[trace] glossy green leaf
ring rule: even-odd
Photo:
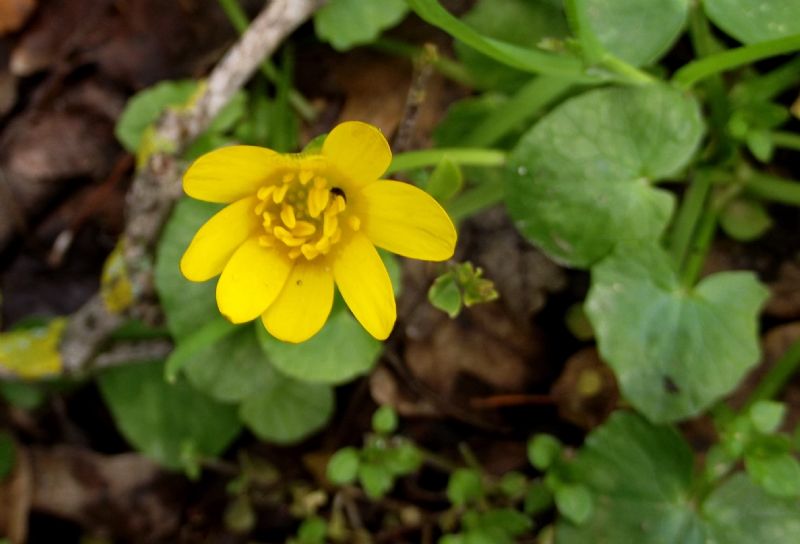
[[[157,249],[155,272],[155,284],[161,303],[166,315],[167,327],[178,342],[197,331],[219,315],[215,297],[215,281],[196,283],[188,281],[181,274],[178,263],[197,230],[215,213],[221,209],[220,205],[207,203],[185,198],[178,202],[162,233]]]
[[[169,468],[176,469],[184,465],[184,452],[189,449],[201,456],[213,457],[221,453],[238,434],[241,428],[234,407],[218,403],[181,380],[171,385],[164,380],[164,363],[145,363],[128,365],[107,370],[99,376],[98,383],[105,402],[109,408],[121,433],[138,450]]]
[[[750,241],[758,239],[772,226],[772,220],[765,206],[757,201],[741,198],[735,198],[728,202],[720,215],[720,223],[725,233],[735,240],[742,241]]]
[[[332,388],[326,385],[302,382],[277,374],[269,385],[243,401],[240,406],[240,416],[242,420],[253,433],[263,440],[279,444],[288,444],[300,441],[323,427],[328,421],[334,410],[334,397]]]
[[[173,382],[178,374],[188,362],[196,358],[201,354],[212,349],[214,345],[224,341],[225,337],[234,333],[237,327],[220,316],[213,316],[207,323],[195,331],[182,338],[167,359],[165,367],[165,376],[168,381]]]
[[[627,0],[579,0],[578,5],[585,13],[589,28],[608,51],[625,61],[635,66],[649,65],[656,61],[668,51],[682,32],[688,14],[689,0],[641,0],[634,2]]]
[[[365,462],[360,464],[358,471],[359,480],[368,497],[375,499],[382,497],[391,490],[394,484],[394,478],[392,473],[383,465],[379,463]]]
[[[795,544],[800,533],[800,499],[787,499],[771,496],[761,489],[744,474],[739,473],[726,480],[720,488],[716,489],[702,505],[702,513],[708,524],[707,542],[723,544],[749,544],[758,543],[783,544]]]
[[[462,299],[461,292],[452,272],[450,271],[436,278],[428,291],[428,298],[431,304],[436,308],[446,313],[452,318],[457,317],[462,307]]]
[[[593,510],[593,500],[591,494],[586,486],[579,484],[566,484],[556,487],[554,495],[555,503],[558,509],[559,513],[575,524],[580,525],[584,523],[591,517]]]
[[[475,501],[482,497],[484,492],[481,473],[473,469],[463,468],[457,470],[452,473],[449,479],[446,491],[447,497],[454,506],[464,506],[471,502]]]
[[[667,427],[656,427],[632,413],[617,412],[604,424],[589,435],[574,464],[574,472],[583,484],[587,485],[596,499],[594,513],[584,524],[578,525],[565,519],[560,520],[556,529],[556,544],[583,544],[590,542],[653,544],[702,544],[703,531],[688,495],[692,477],[693,455],[688,446],[677,432]]]
[[[535,48],[544,40],[563,40],[568,34],[567,24],[559,2],[552,0],[535,1],[525,0],[480,0],[462,17],[462,21],[483,36],[527,48]],[[513,68],[491,58],[460,41],[456,41],[453,46],[458,57],[469,71],[473,79],[480,88],[510,91],[517,88],[530,79],[530,74]]]
[[[373,413],[372,420],[372,425],[374,432],[382,434],[389,434],[393,433],[397,430],[398,422],[398,418],[396,413],[388,404],[380,407]]]
[[[615,372],[622,392],[631,404],[653,421],[674,421],[696,415],[734,389],[759,357],[758,328],[759,310],[768,293],[751,272],[724,272],[707,277],[691,290],[682,286],[667,254],[654,243],[620,244],[615,251],[592,269],[592,284],[586,303],[586,310],[594,328],[602,357]]]
[[[34,383],[30,383],[10,381],[0,381],[0,397],[15,406],[27,410],[32,410],[38,407],[46,400],[47,396],[46,391],[41,387]]]
[[[352,0],[330,0],[314,15],[314,22],[317,35],[321,40],[329,42],[335,49],[342,51],[374,41],[383,30],[393,26],[401,21],[407,13],[408,8],[404,0],[386,0],[374,1]]]
[[[193,385],[217,400],[224,402],[235,402],[261,393],[269,388],[277,380],[281,380],[260,347],[253,327],[237,327],[234,332],[194,352],[184,367],[184,372]]]
[[[549,468],[560,456],[562,448],[561,442],[554,436],[547,434],[538,434],[529,439],[527,445],[527,454],[529,462],[538,469],[543,471]]]
[[[800,498],[800,463],[790,452],[761,452],[757,450],[745,455],[745,464],[748,474],[768,493],[775,496]]]
[[[702,134],[702,123],[699,109],[694,99],[665,86],[651,85],[637,88],[607,88],[587,92],[562,104],[547,115],[523,137],[510,156],[506,174],[506,204],[518,230],[557,261],[576,267],[587,267],[608,253],[617,241],[636,239],[656,240],[661,236],[671,216],[675,200],[672,193],[653,187],[653,183],[675,174],[689,162],[697,148]]]
[[[710,19],[719,27],[727,33],[745,44],[750,44],[789,36],[795,34],[800,34],[800,3],[794,0],[704,0],[703,6]]]
[[[360,461],[360,457],[359,452],[356,448],[350,447],[346,447],[336,452],[330,459],[327,466],[327,477],[333,483],[339,485],[345,485],[353,482],[357,478]]]
[[[768,400],[761,400],[752,405],[749,411],[750,419],[755,427],[760,433],[769,434],[776,431],[784,419],[786,412],[786,405],[779,402]]]
[[[312,338],[300,344],[285,343],[272,337],[260,323],[256,323],[257,335],[261,348],[275,367],[283,374],[303,381],[333,384],[344,383],[369,372],[377,360],[382,350],[382,344],[367,333],[363,328],[342,305],[337,305],[322,330]]]
[[[464,177],[461,168],[453,161],[445,157],[435,168],[427,182],[423,188],[440,203],[445,203],[448,201],[460,191],[464,183]]]

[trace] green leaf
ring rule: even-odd
[[[652,183],[675,174],[689,162],[698,146],[703,129],[699,108],[695,100],[668,87],[655,84],[636,88],[607,88],[590,91],[565,102],[548,114],[525,135],[510,155],[506,175],[506,204],[518,230],[553,258],[570,266],[587,267],[607,254],[617,241],[635,239],[656,240],[661,236],[672,214],[675,199],[672,193],[653,187]]]
[[[772,220],[763,204],[753,200],[741,198],[736,198],[729,201],[723,209],[720,215],[720,224],[725,232],[734,240],[746,242],[755,240],[762,236],[772,225]]]
[[[532,528],[533,524],[530,518],[519,511],[509,508],[494,508],[477,516],[471,529],[478,528],[499,531],[513,537],[521,535]],[[471,542],[468,537],[467,542]]]
[[[11,404],[25,410],[32,410],[38,407],[46,400],[47,396],[46,392],[35,384],[31,383],[8,381],[0,381],[0,396]]]
[[[200,283],[189,282],[180,274],[179,263],[181,258],[197,230],[215,213],[221,209],[221,205],[202,202],[193,199],[185,198],[178,202],[162,233],[157,249],[155,271],[155,284],[166,318],[168,329],[178,342],[200,329],[213,319],[219,316],[215,296],[215,281]]]
[[[14,468],[16,460],[16,456],[14,443],[10,435],[0,430],[0,484],[9,475]]]
[[[257,395],[269,389],[273,383],[281,379],[260,348],[253,327],[235,327],[233,332],[195,351],[184,367],[184,371],[189,380],[194,386],[221,402],[233,402]],[[217,320],[234,327],[221,318]],[[184,345],[179,343],[178,350]]]
[[[394,444],[388,449],[383,452],[383,463],[394,476],[403,476],[417,472],[423,461],[423,456],[417,447],[412,443],[408,441],[403,441],[398,444]]]
[[[619,244],[614,253],[593,268],[591,288],[587,298],[586,309],[597,336],[600,353],[615,373],[624,396],[652,421],[673,421],[696,415],[734,389],[759,358],[758,327],[758,311],[769,293],[750,272],[724,272],[707,277],[691,290],[682,286],[667,254],[654,243]]]
[[[745,467],[751,478],[763,488],[768,494],[780,497],[789,497],[800,498],[800,462],[789,452],[777,453],[756,451],[745,455]]]
[[[144,454],[173,469],[181,468],[185,463],[183,453],[189,446],[200,456],[213,457],[221,453],[238,434],[241,427],[234,407],[218,403],[180,380],[173,385],[164,381],[164,363],[146,363],[129,365],[110,369],[100,374],[98,381],[101,393],[113,416],[119,430],[131,444]]]
[[[347,382],[358,376],[366,374],[372,369],[382,350],[382,344],[369,335],[343,306],[337,306],[334,310],[322,330],[312,338],[300,344],[285,343],[271,336],[260,323],[256,324],[257,335],[261,348],[275,367],[283,374],[302,381],[335,384]]]
[[[398,417],[394,410],[389,405],[385,405],[379,407],[374,413],[372,417],[372,427],[375,432],[381,434],[390,434],[396,431],[398,424]]]
[[[461,292],[453,274],[451,270],[437,277],[428,292],[428,298],[431,304],[436,308],[446,313],[452,318],[457,317],[460,312],[462,305],[462,301]]]
[[[559,2],[552,0],[537,1],[523,0],[479,0],[469,12],[462,17],[462,21],[482,36],[503,41],[518,46],[535,49],[543,40],[562,40],[567,36],[568,28]],[[455,52],[467,69],[478,87],[483,88],[511,91],[519,87],[530,79],[529,73],[514,69],[477,51],[459,40],[454,45]]]
[[[192,80],[183,80],[181,81],[164,81],[141,91],[132,97],[128,102],[115,127],[115,135],[126,150],[132,153],[136,153],[141,145],[142,138],[147,127],[155,123],[167,108],[185,105],[199,89],[199,82]]]
[[[217,316],[212,318],[204,325],[181,340],[169,356],[165,366],[165,378],[173,383],[178,373],[188,362],[197,358],[201,353],[213,350],[216,344],[224,341],[225,337],[234,333],[237,327],[221,317]]]
[[[298,530],[298,544],[324,544],[327,533],[328,526],[326,521],[324,519],[317,516],[313,516],[304,520],[303,521]]]
[[[346,447],[336,452],[330,459],[327,466],[327,478],[333,483],[337,485],[345,485],[353,482],[357,478],[360,462],[360,455],[358,449],[351,447]]]
[[[453,16],[442,7],[437,0],[407,0],[410,7],[422,19],[446,32],[466,45],[487,56],[502,63],[524,72],[571,76],[583,80],[593,79],[584,75],[582,61],[573,56],[555,54],[539,49],[518,46],[503,39],[497,39],[484,35]]]
[[[668,51],[682,32],[688,14],[689,0],[643,0],[633,3],[628,0],[583,0],[578,2],[579,9],[585,11],[589,28],[607,50],[621,59],[635,66],[649,65],[656,61]]]
[[[382,497],[391,490],[394,484],[394,478],[391,472],[382,464],[371,462],[362,462],[358,469],[358,474],[359,480],[368,497],[373,499],[377,499]]]
[[[449,479],[446,491],[447,496],[450,502],[455,506],[464,506],[471,502],[475,501],[482,497],[484,492],[481,473],[473,469],[461,468],[452,473]]]
[[[549,488],[540,480],[532,482],[525,496],[524,503],[524,512],[530,515],[536,515],[548,509],[552,506],[554,498]]]
[[[763,434],[770,434],[776,431],[784,419],[786,412],[786,405],[779,402],[767,400],[760,400],[751,407],[749,413],[750,419],[757,430]]]
[[[503,95],[496,93],[486,93],[479,96],[465,98],[452,103],[448,108],[444,117],[435,128],[432,136],[437,148],[456,147],[463,145],[465,136],[471,133],[475,127],[507,101]],[[530,74],[526,77],[530,79]]]
[[[781,544],[795,544],[800,533],[800,501],[770,496],[762,490],[743,473],[739,473],[730,478],[711,494],[702,506],[702,513],[708,524],[707,542],[730,544],[749,544],[758,543]]]
[[[795,34],[800,34],[800,4],[795,0],[704,0],[703,6],[708,16],[714,23],[728,34],[745,44],[749,44],[786,37]]]
[[[323,41],[329,42],[336,50],[343,51],[355,46],[370,43],[377,39],[382,31],[399,23],[406,15],[408,8],[404,0],[388,0],[374,1],[352,0],[330,0],[314,15],[314,23],[317,36]]]
[[[565,484],[560,486],[554,491],[555,503],[561,515],[562,515],[572,522],[579,525],[583,524],[591,517],[593,510],[593,502],[591,494],[586,486],[578,484]]]
[[[506,496],[512,499],[516,499],[522,497],[525,493],[527,485],[527,479],[524,474],[516,471],[511,471],[506,473],[502,476],[498,486],[501,492]]]
[[[460,167],[453,161],[446,157],[441,160],[432,173],[424,187],[424,189],[440,203],[445,203],[448,201],[460,191],[464,183],[464,177]]]
[[[540,470],[545,471],[559,458],[562,448],[561,442],[554,436],[547,434],[538,434],[529,439],[527,446],[527,453],[529,462],[535,467]]]
[[[322,428],[328,421],[334,410],[334,399],[332,387],[322,384],[314,384],[295,380],[276,373],[270,384],[242,402],[240,406],[240,416],[242,420],[253,433],[263,440],[279,444],[296,443]]]
[[[595,498],[593,515],[581,526],[563,518],[559,520],[556,530],[557,544],[583,544],[591,542],[654,544],[704,544],[703,532],[688,494],[691,483],[693,460],[693,453],[680,435],[671,428],[654,426],[632,413],[615,412],[607,422],[590,433],[573,466],[575,476],[590,489]]]

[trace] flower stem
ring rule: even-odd
[[[463,165],[489,167],[499,167],[505,165],[507,153],[503,151],[479,148],[442,148],[435,149],[412,151],[395,155],[386,174],[392,174],[400,171],[417,169],[425,167],[436,166],[442,159],[446,158],[458,164]]]
[[[566,94],[570,89],[574,88],[574,84],[570,79],[556,76],[537,76],[524,85],[508,100],[499,106],[482,121],[476,124],[461,141],[464,145],[472,147],[487,147],[495,144],[506,135],[527,121],[533,116]]]
[[[457,223],[476,213],[501,202],[504,197],[504,184],[496,182],[484,182],[470,189],[466,190],[446,206],[447,211],[453,221]]]
[[[746,410],[758,401],[771,399],[777,395],[800,367],[800,338],[793,343],[773,366],[753,390],[748,398],[743,410]]]
[[[471,87],[475,85],[473,79],[463,65],[451,59],[444,57],[438,56],[431,61],[432,66],[443,75],[451,80],[466,86]],[[413,59],[417,58],[423,54],[423,48],[397,40],[385,37],[381,37],[371,44],[371,48],[387,53]]]
[[[233,26],[239,34],[243,34],[249,25],[250,22],[246,14],[240,5],[238,0],[217,0],[220,6]],[[317,115],[316,109],[296,89],[292,88],[289,92],[288,100],[292,106],[305,121],[313,121]],[[261,63],[261,71],[270,82],[277,84],[281,80],[276,66],[268,59]]]
[[[670,250],[677,269],[682,269],[688,253],[692,237],[696,230],[705,206],[711,187],[711,179],[707,172],[701,171],[697,172],[683,197],[670,237]]]
[[[800,134],[782,131],[776,131],[778,132],[773,132],[771,136],[773,145],[784,148],[800,151]]]
[[[688,90],[697,82],[708,77],[760,60],[774,56],[790,53],[800,49],[800,34],[744,46],[717,53],[691,62],[679,69],[672,78],[672,82],[683,90]]]
[[[742,181],[747,192],[755,196],[781,203],[796,206],[800,206],[800,182],[757,172],[748,172],[742,176]]]

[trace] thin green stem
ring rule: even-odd
[[[672,78],[672,82],[681,89],[688,90],[699,81],[714,75],[767,58],[800,50],[800,34],[744,46],[718,53],[690,62],[677,71]]]
[[[453,221],[457,223],[487,208],[502,202],[504,195],[504,184],[496,182],[484,182],[476,186],[463,192],[446,205],[446,209]]]
[[[566,94],[574,85],[570,79],[554,76],[537,76],[524,85],[507,101],[500,106],[483,120],[475,125],[462,141],[464,145],[472,147],[487,147],[495,144],[516,128],[521,126],[542,110]]]
[[[573,33],[577,38],[581,48],[581,52],[584,60],[588,65],[598,64],[606,53],[606,51],[594,32],[591,31],[586,12],[581,0],[564,0],[564,10],[570,27]]]
[[[607,51],[600,59],[600,65],[624,78],[625,82],[637,85],[651,84],[657,82],[656,78],[626,62]]]
[[[681,283],[687,290],[694,286],[699,277],[716,230],[720,212],[731,198],[732,198],[742,189],[736,185],[730,185],[712,197],[702,214],[696,229],[694,238],[681,272]]]
[[[748,398],[743,410],[747,410],[758,401],[771,399],[778,395],[787,383],[800,368],[800,339],[793,343],[776,363],[772,367],[764,377],[753,390]]]
[[[772,144],[778,147],[800,151],[800,134],[790,132],[779,131],[771,133]]]
[[[768,72],[745,80],[737,85],[732,92],[734,99],[745,101],[768,101],[797,85],[800,81],[800,55],[778,67]]]
[[[463,65],[453,60],[446,57],[437,56],[431,62],[432,66],[440,73],[446,77],[458,83],[468,87],[474,87],[474,80]],[[417,46],[389,38],[381,37],[371,44],[371,48],[390,54],[405,57],[411,59],[415,59],[424,53],[422,47]]]
[[[462,165],[488,167],[499,167],[505,165],[507,158],[507,153],[503,151],[479,148],[444,148],[412,151],[395,155],[386,174],[391,174],[401,171],[417,169],[427,167],[436,166],[444,157],[456,163]]]
[[[800,206],[800,182],[752,171],[745,174],[741,177],[745,190],[752,195],[769,200],[789,205]]]
[[[681,270],[686,259],[693,235],[696,230],[711,188],[711,179],[707,172],[701,171],[696,174],[683,197],[671,234],[670,247],[673,260],[679,270]]]
[[[217,0],[220,6],[233,26],[239,34],[243,34],[246,30],[250,22],[246,14],[240,5],[238,0]],[[316,118],[317,114],[316,108],[307,101],[296,89],[292,88],[289,92],[288,100],[292,106],[305,121],[312,121]],[[279,72],[273,63],[268,58],[260,66],[261,71],[266,78],[271,82],[277,84],[280,80],[280,76]]]

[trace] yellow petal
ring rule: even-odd
[[[265,310],[277,297],[291,272],[292,262],[279,251],[261,246],[256,239],[250,238],[238,249],[225,267],[217,284],[216,293],[218,308],[223,315],[234,323],[241,323],[252,320],[262,314]]]
[[[435,199],[420,189],[409,184],[395,181],[382,180],[366,186],[358,196],[363,200],[360,204],[363,231],[374,244],[402,256],[431,261],[441,261],[449,259],[454,253],[457,237],[455,227],[447,214]]]
[[[237,201],[221,210],[207,221],[197,232],[188,248],[182,257],[180,264],[181,272],[188,280],[198,282],[205,281],[221,273],[225,265],[236,250],[259,226],[260,217],[254,214],[254,209],[258,202],[254,196]]]
[[[207,153],[196,160],[185,173],[183,180],[185,194],[197,199],[212,202],[227,203],[256,193],[262,185],[268,182],[282,163],[279,159],[280,155],[269,149],[253,146],[229,146]]]
[[[334,284],[331,272],[325,269],[322,263],[316,263],[300,260],[296,264],[277,299],[269,306],[262,316],[262,321],[267,330],[275,337],[286,342],[299,343],[311,338],[323,327],[330,313],[333,304]]]
[[[376,127],[362,122],[352,121],[337,125],[326,138],[323,147],[322,152],[342,175],[346,177],[353,187],[358,187],[374,181],[380,178],[390,165],[392,156],[388,142]]]
[[[386,339],[389,335],[396,319],[396,305],[391,283],[388,273],[378,253],[367,237],[360,232],[356,232],[347,240],[336,246],[338,250],[333,259],[333,272],[336,283],[345,301],[356,318],[371,335],[380,340]]]

